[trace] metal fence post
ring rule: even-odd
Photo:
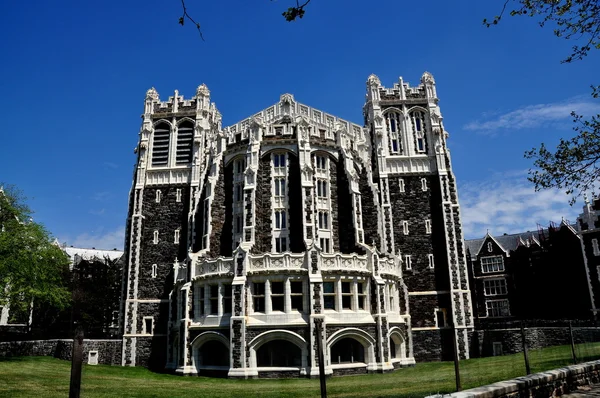
[[[531,374],[531,372],[528,354],[526,341],[525,330],[523,325],[523,321],[521,321],[521,334],[523,351],[526,370],[527,375]]]
[[[573,333],[572,325],[572,321],[570,319],[569,321],[569,332],[571,348],[573,361],[576,365],[577,361],[577,358],[575,348]]]

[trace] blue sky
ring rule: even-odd
[[[280,15],[293,1],[246,0],[218,1],[187,0],[189,10],[202,24],[205,41],[201,41],[193,27],[176,24],[181,12],[179,0],[143,0],[88,2],[63,0],[33,1],[6,4],[0,14],[0,71],[0,113],[4,116],[0,149],[0,181],[17,185],[28,197],[37,221],[44,223],[54,236],[70,245],[103,248],[122,248],[128,196],[135,159],[133,151],[137,141],[145,92],[153,85],[164,100],[177,88],[186,98],[193,95],[197,86],[206,82],[227,126],[278,101],[280,94],[290,92],[298,101],[361,124],[366,78],[374,72],[385,86],[392,86],[400,76],[415,86],[425,70],[435,76],[457,180],[467,238],[490,232],[497,234],[529,230],[562,217],[574,220],[581,206],[568,207],[568,197],[558,192],[534,193],[525,176],[531,162],[523,158],[524,151],[543,142],[553,147],[561,136],[571,136],[570,110],[578,110],[585,114],[600,113],[600,101],[591,102],[589,85],[596,82],[600,53],[570,65],[560,64],[574,43],[553,37],[551,29],[540,29],[530,17],[506,18],[492,30],[482,26],[482,18],[491,18],[501,10],[503,0],[479,1],[433,1],[429,2],[312,0],[303,20],[288,24]]]

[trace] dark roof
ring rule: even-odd
[[[514,250],[519,246],[520,239],[525,243],[533,237],[539,242],[540,240],[540,231],[528,231],[525,232],[495,236],[489,235],[506,251]],[[479,253],[481,247],[487,238],[487,234],[484,238],[477,239],[465,240],[465,243],[471,255],[475,255]],[[548,230],[544,228],[543,232],[547,237]]]

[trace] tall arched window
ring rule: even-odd
[[[168,162],[169,152],[170,132],[170,128],[168,124],[164,123],[159,123],[154,129],[153,139],[152,158],[152,166],[167,166]]]
[[[418,153],[424,153],[427,151],[426,132],[426,127],[424,113],[421,111],[415,111],[411,113],[411,119],[413,127],[413,132],[415,140],[415,151]]]
[[[177,132],[177,141],[176,160],[176,164],[179,165],[191,163],[192,159],[193,135],[193,123],[189,121],[183,121],[179,126]]]
[[[388,133],[388,148],[391,154],[402,154],[401,138],[402,115],[396,112],[390,112],[386,114],[386,122]]]

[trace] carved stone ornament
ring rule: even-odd
[[[374,74],[372,74],[368,77],[367,84],[370,85],[381,85],[380,79]]]
[[[147,141],[143,141],[141,142],[140,143],[140,149],[145,150],[147,149],[148,145]]]
[[[421,80],[422,83],[435,84],[435,81],[431,73],[430,73],[426,71],[426,72],[422,75]]]
[[[146,96],[146,100],[154,101],[158,101],[159,100],[159,96],[155,88],[153,87],[152,87],[147,91]]]
[[[441,128],[438,126],[434,126],[432,129],[432,130],[434,134],[439,135],[441,132]]]
[[[197,88],[196,93],[196,97],[204,96],[208,96],[207,97],[210,95],[210,91],[207,86],[203,83]]]
[[[374,120],[377,126],[381,126],[383,122],[383,119],[381,115],[377,114],[376,116],[375,114]]]
[[[200,145],[202,141],[200,136],[195,136],[194,139],[194,144],[196,145]]]
[[[280,96],[280,103],[283,104],[290,104],[294,102],[294,98],[292,94],[286,93]]]

